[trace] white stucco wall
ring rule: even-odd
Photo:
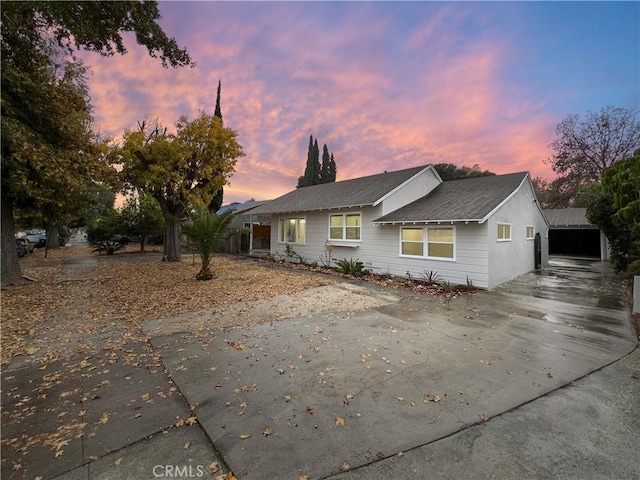
[[[536,198],[531,184],[528,177],[523,184],[507,202],[487,220],[488,243],[489,275],[490,280],[488,288],[492,288],[502,283],[534,269],[534,240],[526,239],[526,226],[533,226],[536,233],[540,233],[542,242],[542,267],[548,265],[548,241],[547,226],[541,212],[535,203]],[[511,225],[511,241],[497,241],[498,223],[506,223]]]

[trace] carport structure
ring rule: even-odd
[[[598,258],[602,260],[608,260],[608,240],[598,226],[590,223],[586,217],[586,208],[563,208],[561,209],[544,209],[543,213],[549,224],[549,232],[548,239],[550,255],[559,255]]]

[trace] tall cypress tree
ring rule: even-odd
[[[299,177],[297,187],[298,188],[320,184],[321,168],[319,158],[319,150],[317,140],[314,141],[312,134],[310,137],[308,151],[307,160],[304,175]]]
[[[214,213],[218,211],[222,205],[223,201],[224,190],[222,186],[220,188],[210,201],[208,208],[211,213]],[[214,117],[218,117],[222,123],[222,116],[220,103],[221,93],[221,79],[219,82],[217,89],[217,93]]]
[[[336,182],[336,177],[337,171],[336,164],[335,162],[333,153],[331,153],[329,163],[327,175],[325,184],[326,183]]]
[[[328,149],[326,144],[324,144],[323,147],[322,161],[320,177],[320,184],[329,183],[329,170],[330,158]]]

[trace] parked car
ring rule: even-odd
[[[20,238],[16,238],[16,242],[21,244],[25,247],[26,253],[33,253],[35,246],[35,244],[31,242],[25,237],[18,237]]]
[[[24,257],[27,253],[27,249],[24,243],[20,241],[22,239],[17,239],[15,240],[16,246],[16,252],[18,257],[20,258]]]
[[[26,236],[27,240],[35,245],[36,248],[41,248],[46,246],[46,237],[45,235],[37,234],[30,234]]]

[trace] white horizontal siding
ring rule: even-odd
[[[300,216],[305,216],[307,227],[305,245],[290,245],[308,264],[317,261],[320,265],[328,235],[329,215],[333,213],[350,213],[361,212],[362,218],[361,242],[352,243],[356,248],[335,246],[333,250],[333,264],[340,259],[357,259],[365,263],[366,268],[371,269],[374,273],[404,276],[408,273],[414,278],[420,279],[426,272],[433,271],[437,273],[441,281],[447,281],[458,284],[466,284],[469,280],[474,286],[485,288],[489,286],[488,269],[487,234],[486,225],[472,224],[456,224],[455,261],[442,261],[430,259],[400,257],[400,225],[373,225],[372,221],[380,216],[381,206],[358,209],[346,209],[308,213]],[[286,245],[278,242],[278,217],[274,217],[272,224],[271,247],[271,254],[284,254]]]

